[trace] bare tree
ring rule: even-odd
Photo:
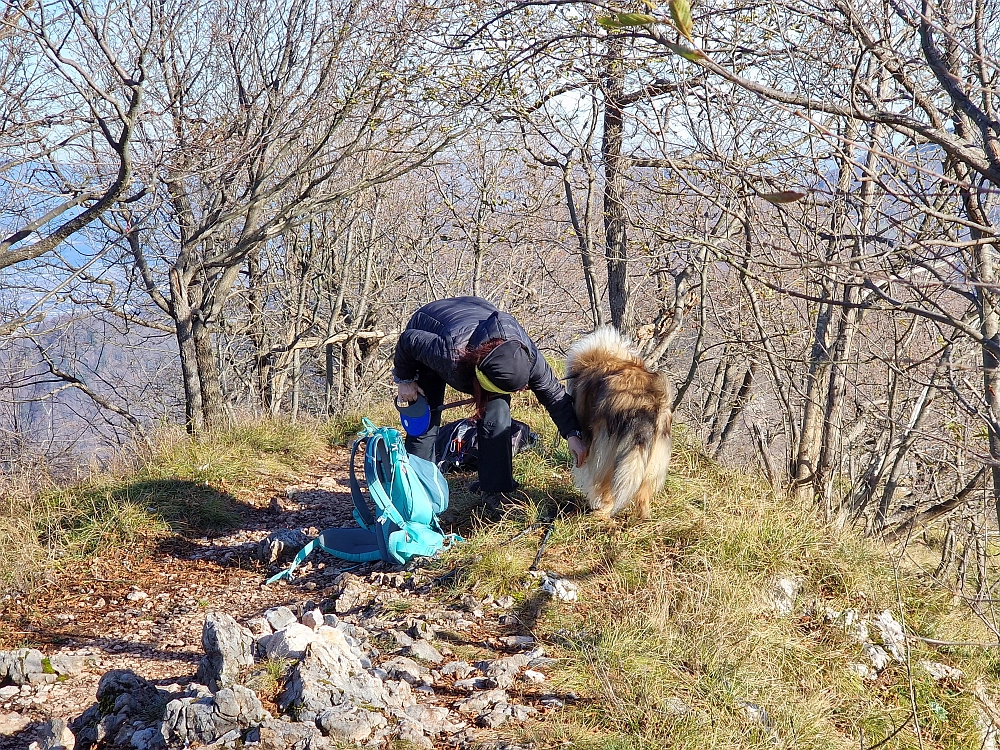
[[[150,186],[151,198],[122,231],[139,234],[132,246],[148,292],[176,326],[189,424],[195,431],[219,422],[224,405],[212,338],[230,294],[245,262],[269,243],[308,222],[314,213],[418,166],[451,137],[436,125],[449,97],[440,80],[426,74],[433,60],[421,37],[435,18],[426,9],[398,15],[386,13],[380,3],[349,0],[335,5],[299,0],[278,4],[244,0],[230,4],[189,2],[157,6],[160,52],[154,72],[158,87],[151,95],[162,114],[143,142],[143,173]],[[164,226],[172,227],[171,241],[161,232],[152,240],[149,232]]]
[[[132,181],[132,141],[142,113],[141,105],[150,59],[150,30],[147,16],[139,6],[113,10],[86,2],[8,4],[0,19],[0,148],[5,156],[0,172],[5,228],[0,241],[0,270],[47,254],[108,211],[130,188]],[[124,50],[118,43],[128,39]]]

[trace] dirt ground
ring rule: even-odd
[[[71,566],[56,573],[44,587],[28,596],[0,600],[0,650],[26,646],[40,649],[45,655],[72,654],[89,656],[94,664],[87,673],[52,685],[31,687],[14,696],[0,697],[0,748],[19,748],[30,730],[4,737],[4,722],[31,720],[33,724],[52,718],[72,719],[93,703],[99,676],[113,668],[130,669],[160,686],[190,681],[202,654],[201,632],[207,610],[223,611],[242,621],[277,605],[311,608],[328,597],[336,574],[352,565],[318,553],[306,575],[297,575],[293,584],[262,585],[277,568],[254,561],[251,548],[276,528],[299,529],[312,536],[327,527],[354,525],[347,470],[349,454],[346,448],[333,447],[316,459],[291,482],[259,487],[242,504],[239,527],[213,537],[187,539],[175,536],[163,541],[150,553],[126,549],[94,559],[88,566]]]

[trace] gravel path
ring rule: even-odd
[[[334,580],[347,567],[362,576],[381,568],[381,564],[358,567],[320,554],[300,569],[293,584],[261,585],[280,567],[259,562],[252,555],[258,542],[277,529],[296,529],[312,537],[327,526],[354,526],[347,471],[349,452],[343,448],[331,448],[290,483],[261,487],[250,501],[243,500],[240,527],[213,537],[187,539],[176,536],[163,541],[152,554],[138,556],[127,551],[93,560],[87,569],[66,569],[29,598],[8,597],[0,601],[0,649],[35,647],[49,657],[59,654],[84,656],[88,666],[85,673],[50,684],[0,687],[0,750],[26,747],[40,724],[53,718],[72,719],[93,704],[100,676],[112,669],[129,669],[156,685],[171,689],[191,683],[203,652],[201,637],[207,611],[221,611],[243,622],[281,604],[300,615],[335,595]],[[493,618],[480,619],[470,640],[502,656],[502,637],[514,632],[499,610]],[[437,603],[408,591],[410,602],[403,610],[432,609]]]

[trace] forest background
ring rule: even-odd
[[[674,375],[680,420],[714,458],[755,467],[826,521],[897,539],[943,522],[938,578],[987,606],[990,543],[1000,505],[1000,292],[997,282],[1000,115],[997,110],[1000,12],[993,0],[704,2],[614,7],[585,2],[427,3],[416,0],[130,0],[8,2],[0,20],[0,468],[9,488],[28,475],[70,476],[166,423],[183,423],[195,435],[247,416],[326,417],[389,397],[391,346],[412,310],[435,297],[483,295],[515,315],[554,360],[575,336],[608,323],[635,337],[649,361]]]

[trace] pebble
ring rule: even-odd
[[[444,656],[430,643],[427,640],[421,639],[413,642],[410,646],[405,649],[406,655],[434,664],[441,664],[444,660]]]
[[[14,712],[16,713],[0,713],[0,736],[16,734],[26,727],[31,723],[31,719],[27,716]]]
[[[964,676],[961,670],[942,663],[934,662],[927,660],[921,660],[917,664],[933,678],[937,682],[945,681],[960,682]]]
[[[314,609],[307,612],[301,617],[301,624],[313,629],[315,629],[324,624],[324,617],[322,612],[318,609]]]
[[[533,646],[535,643],[535,639],[530,636],[507,636],[499,639],[502,644],[508,648],[527,648]]]

